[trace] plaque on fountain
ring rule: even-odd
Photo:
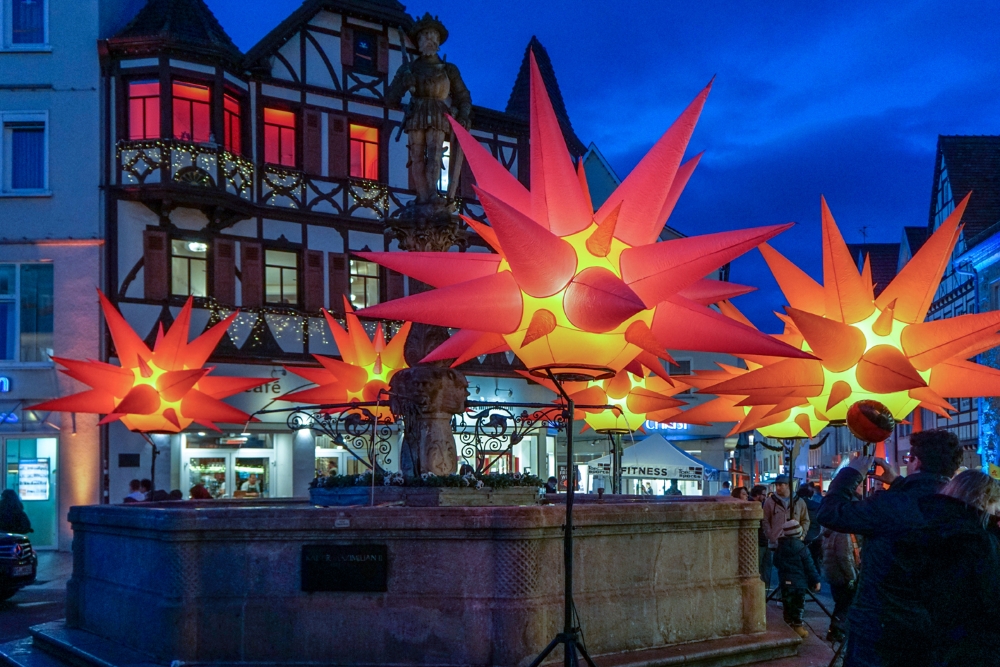
[[[375,544],[358,544],[354,545],[302,545],[301,582],[301,590],[305,592],[387,592],[387,546]]]

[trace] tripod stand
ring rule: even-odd
[[[583,643],[573,598],[573,524],[572,515],[576,482],[573,458],[573,437],[574,403],[563,387],[562,382],[577,379],[573,374],[553,373],[553,369],[544,369],[545,376],[555,385],[567,405],[567,479],[566,512],[563,540],[564,570],[564,623],[563,628],[531,663],[529,667],[538,667],[558,645],[564,645],[564,667],[576,667],[580,664],[578,655],[583,657],[589,667],[596,667]],[[614,375],[610,370],[610,375],[605,374],[605,378]],[[585,379],[599,379],[592,376]]]

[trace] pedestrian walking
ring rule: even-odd
[[[857,578],[860,566],[860,553],[856,537],[850,534],[838,532],[822,527],[820,540],[823,548],[822,571],[831,589],[834,605],[829,630],[825,639],[830,642],[842,642],[846,637],[848,611],[855,597]]]
[[[913,568],[895,570],[887,583],[894,588],[918,582],[923,606],[929,610],[929,661],[925,663],[933,667],[965,667],[1000,664],[1000,535],[994,515],[1000,508],[1000,486],[985,473],[975,470],[969,470],[959,474],[942,489],[941,494],[923,498],[918,502],[927,526],[902,538],[897,552],[904,563],[917,563]]]
[[[763,505],[764,518],[763,523],[765,534],[768,540],[769,546],[772,550],[776,549],[778,541],[782,534],[784,523],[790,520],[796,520],[801,527],[803,532],[808,532],[810,525],[809,514],[804,502],[799,497],[791,498],[789,476],[781,474],[775,480],[775,492],[767,497]]]
[[[719,491],[718,491],[716,495],[721,496],[731,496],[731,482],[727,480],[723,482],[721,487]]]
[[[782,528],[782,535],[779,539],[775,557],[781,591],[784,620],[801,638],[808,637],[808,631],[804,626],[803,618],[805,597],[810,591],[820,591],[819,574],[808,550],[802,539],[802,529],[798,521],[793,519],[785,522]]]
[[[684,493],[678,488],[677,484],[677,480],[670,480],[670,484],[664,491],[664,495],[672,495],[680,496]]]
[[[897,553],[898,541],[909,532],[924,527],[925,522],[918,501],[940,491],[958,469],[963,454],[955,433],[941,429],[912,433],[907,477],[901,477],[885,460],[862,456],[855,459],[833,479],[816,517],[822,526],[838,532],[853,534],[863,538],[862,565],[858,581],[856,598],[849,611],[849,630],[844,667],[909,667],[927,664],[928,650],[927,641],[932,632],[920,582],[912,580],[912,566]],[[855,503],[854,491],[864,480],[874,462],[882,471],[876,478],[890,485],[887,490]]]
[[[821,504],[813,484],[804,484],[796,491],[796,495],[805,504],[809,520],[809,527],[803,539],[813,558],[817,570],[821,572],[822,550],[822,542],[820,538],[821,528],[815,517]]]
[[[30,521],[24,510],[22,502],[16,492],[12,489],[7,489],[0,493],[0,533],[11,533],[24,535],[33,532]]]

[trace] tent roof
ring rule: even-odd
[[[634,467],[653,468],[678,468],[699,467],[703,468],[706,474],[716,472],[716,468],[690,455],[658,434],[647,437],[624,449],[622,453],[622,468]],[[587,465],[592,468],[597,468],[600,464],[611,465],[611,454],[591,461]],[[651,475],[638,475],[643,478]]]

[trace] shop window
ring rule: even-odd
[[[355,29],[354,34],[354,55],[353,66],[355,72],[366,74],[375,74],[377,67],[377,40],[374,34]]]
[[[207,267],[208,245],[202,241],[172,240],[171,245],[171,294],[175,296],[207,297]]]
[[[224,96],[224,148],[231,153],[236,154],[241,154],[241,111],[239,101],[228,94]]]
[[[47,115],[43,112],[8,112],[0,113],[2,160],[2,187],[4,194],[18,196],[47,194]]]
[[[350,260],[349,269],[350,293],[349,298],[353,308],[364,308],[372,306],[379,302],[379,266],[372,262],[357,260]]]
[[[181,82],[174,82],[172,86],[173,130],[173,138],[185,141],[199,143],[205,143],[210,141],[212,137],[211,128],[211,89],[207,86]]]
[[[265,158],[266,162],[294,168],[296,164],[295,140],[296,136],[296,118],[295,113],[276,109],[264,108],[264,128]]]
[[[265,302],[270,303],[289,305],[294,305],[298,303],[298,255],[294,252],[267,249],[265,253]]]
[[[28,263],[24,264],[0,264],[0,360],[26,362],[49,362],[53,353],[53,265],[48,263]]]
[[[29,536],[34,547],[56,547],[56,527],[58,523],[57,496],[55,489],[55,479],[58,457],[58,440],[52,437],[34,438],[15,438],[9,437],[4,440],[0,437],[0,447],[3,451],[5,470],[4,488],[16,491],[21,500],[33,531]]]
[[[47,42],[47,0],[4,0],[0,16],[6,15],[11,18],[4,21],[5,27],[5,46],[13,49],[45,46]]]
[[[129,139],[136,140],[160,138],[160,90],[159,83],[155,81],[137,81],[129,84]]]
[[[350,131],[351,166],[350,175],[355,178],[362,178],[370,180],[378,180],[378,161],[379,133],[377,128],[351,124]]]

